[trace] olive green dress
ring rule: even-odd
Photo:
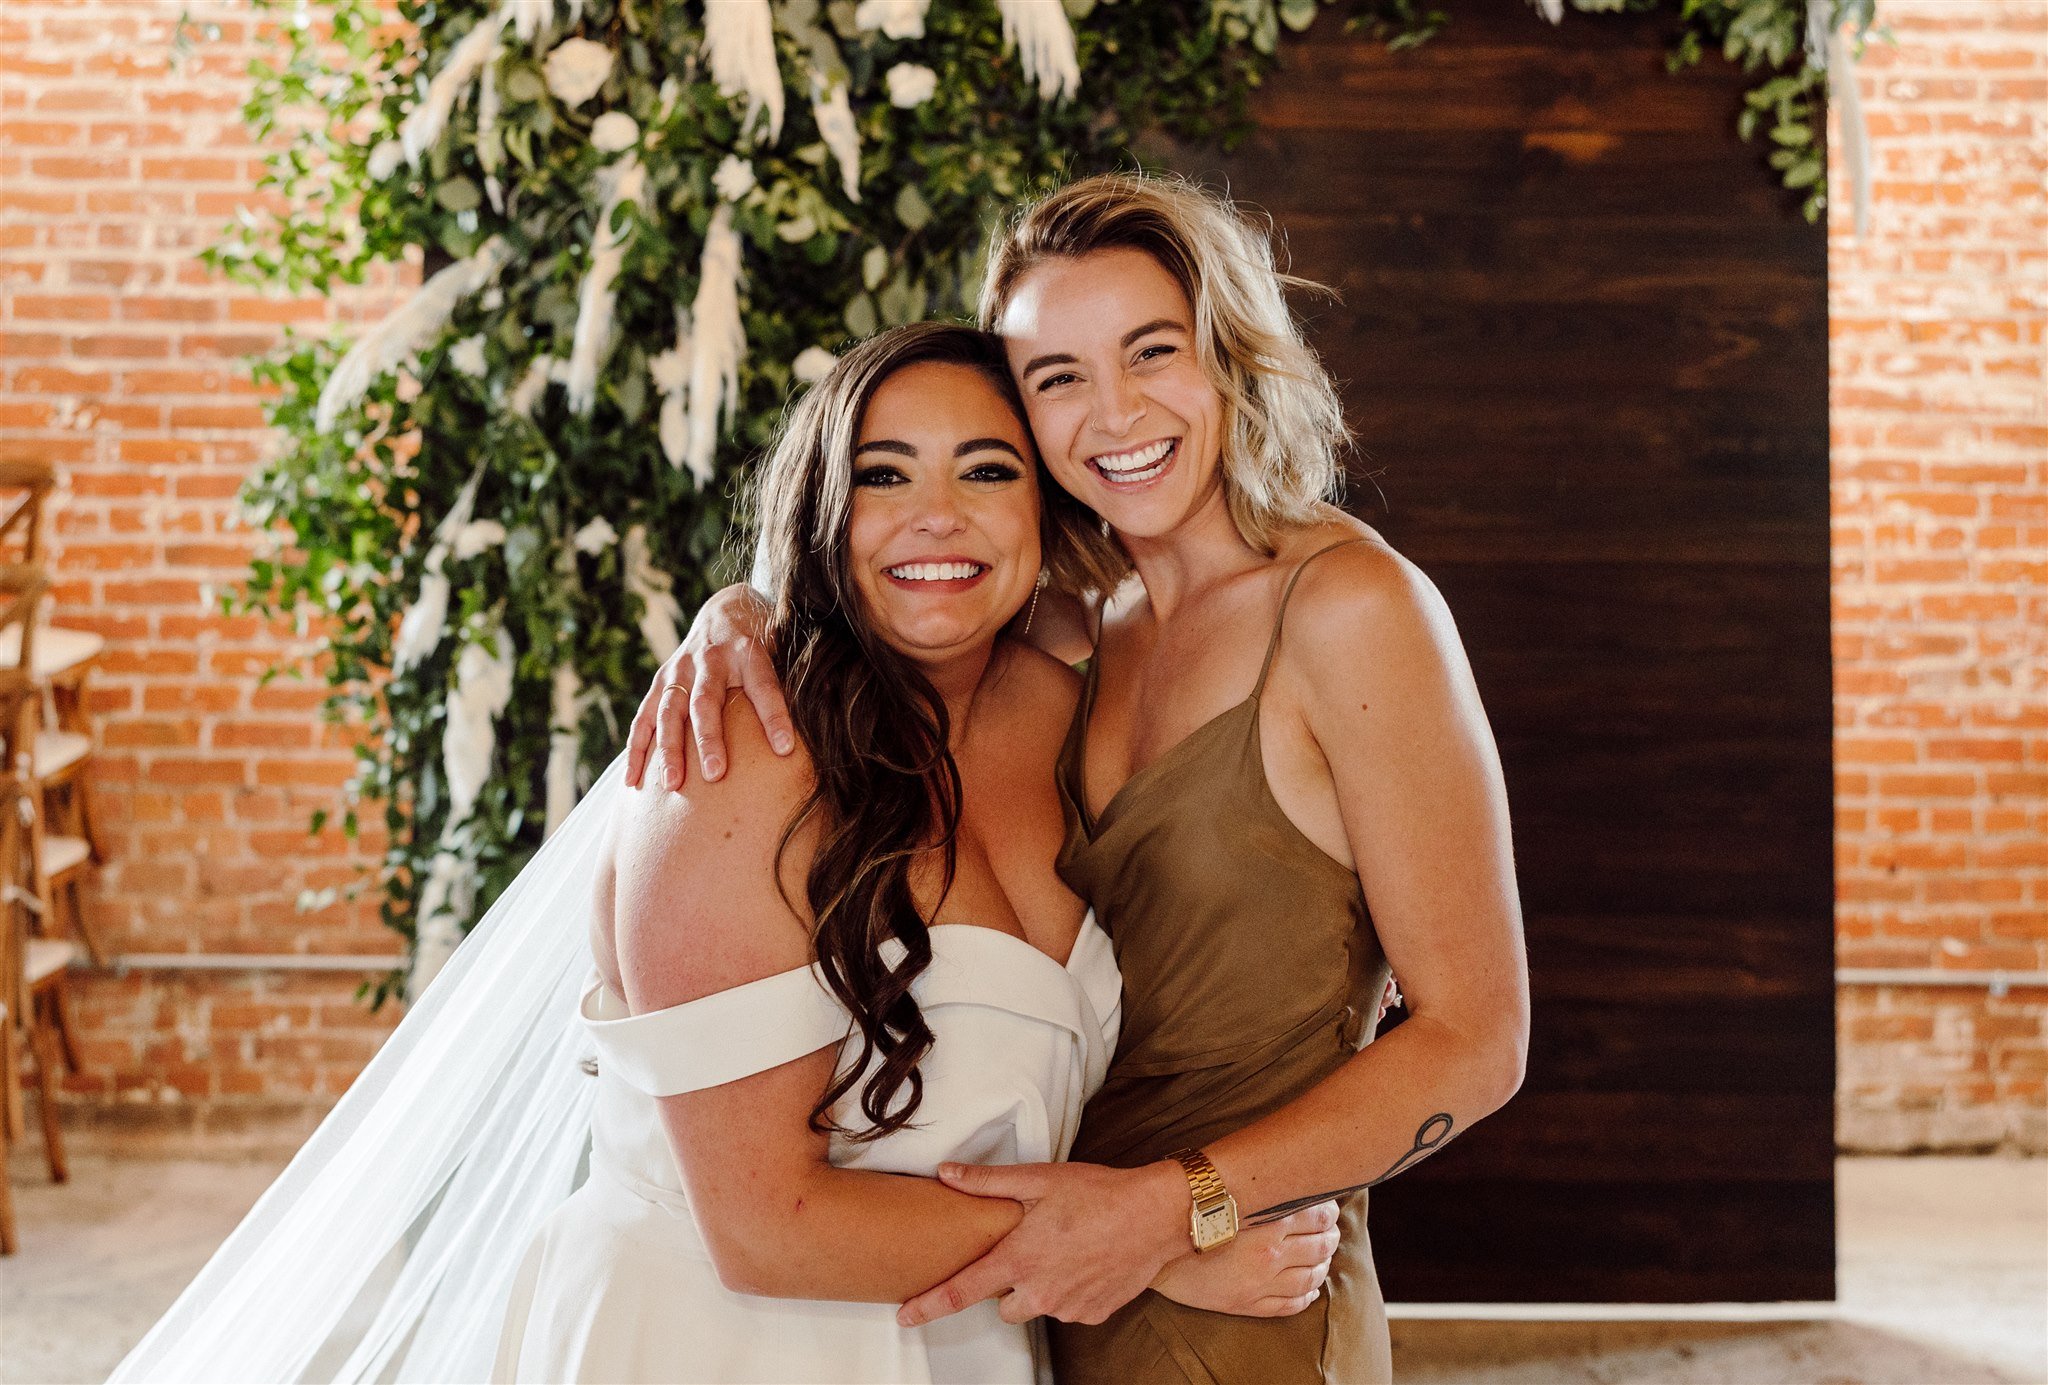
[[[1129,780],[1096,818],[1087,808],[1081,761],[1101,663],[1097,657],[1060,759],[1059,780],[1069,826],[1058,869],[1111,936],[1125,986],[1122,1035],[1106,1083],[1086,1108],[1071,1159],[1129,1168],[1219,1139],[1301,1096],[1371,1039],[1388,971],[1357,876],[1303,836],[1278,807],[1265,777],[1259,734],[1260,698],[1279,645],[1282,621],[1301,568],[1287,582],[1257,685],[1246,701],[1205,724]],[[1386,1317],[1365,1227],[1367,1193],[1348,1198],[1341,1223],[1342,1240],[1325,1293],[1306,1311],[1289,1318],[1249,1318],[1191,1309],[1148,1291],[1099,1326],[1050,1323],[1055,1374],[1061,1385],[1148,1385],[1152,1382],[1282,1385],[1292,1382],[1386,1382],[1391,1375]]]

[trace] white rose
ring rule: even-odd
[[[590,141],[593,147],[604,153],[616,153],[632,147],[639,139],[639,128],[632,116],[620,111],[610,111],[598,117],[591,130]]]
[[[722,161],[713,175],[714,186],[721,197],[728,201],[738,202],[757,186],[756,174],[750,162],[730,153]]]
[[[618,541],[618,534],[610,523],[603,516],[593,519],[577,530],[571,540],[576,551],[586,555],[595,555],[610,547]]]
[[[570,108],[578,107],[595,95],[602,88],[612,69],[614,56],[610,49],[592,40],[576,37],[565,41],[550,52],[543,63],[548,90]]]
[[[938,78],[935,71],[923,65],[899,62],[886,73],[885,81],[891,105],[903,109],[913,108],[929,100],[935,94]]]
[[[838,358],[833,353],[818,346],[812,346],[800,353],[791,363],[791,372],[795,379],[806,384],[814,384],[824,378],[837,362]]]
[[[487,367],[483,335],[479,333],[457,342],[448,352],[448,361],[456,370],[474,378],[481,378],[487,373]]]
[[[385,140],[376,145],[372,150],[367,162],[367,174],[371,179],[381,182],[390,178],[396,171],[403,159],[403,148],[398,140]]]
[[[505,541],[507,531],[501,522],[491,519],[472,520],[456,532],[451,543],[452,556],[459,560],[472,558]]]
[[[864,31],[879,30],[890,39],[899,40],[922,38],[925,32],[924,21],[930,0],[862,0],[856,9],[854,18],[857,29]]]

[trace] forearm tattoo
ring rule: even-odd
[[[1263,1209],[1243,1219],[1245,1226],[1259,1225],[1279,1219],[1303,1208],[1373,1187],[1392,1178],[1443,1146],[1453,1136],[1454,1122],[1451,1114],[1439,1112],[1429,1117],[1418,1129],[1413,1145],[1385,1172],[1368,1182],[1300,1198]]]

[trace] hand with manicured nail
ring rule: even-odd
[[[657,782],[674,791],[683,787],[689,753],[683,730],[687,722],[707,778],[715,781],[725,774],[724,708],[733,691],[744,691],[777,754],[788,755],[796,744],[793,727],[763,635],[768,615],[765,599],[748,587],[737,585],[721,589],[700,609],[682,646],[662,665],[634,717],[627,745],[626,783],[640,788],[651,765]]]

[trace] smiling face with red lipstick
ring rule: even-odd
[[[876,388],[863,413],[853,459],[853,490],[846,541],[852,583],[865,602],[872,624],[888,643],[919,662],[944,660],[987,644],[1029,598],[1040,568],[1040,497],[1030,435],[997,386],[978,370],[951,362],[922,362],[898,370]]]

